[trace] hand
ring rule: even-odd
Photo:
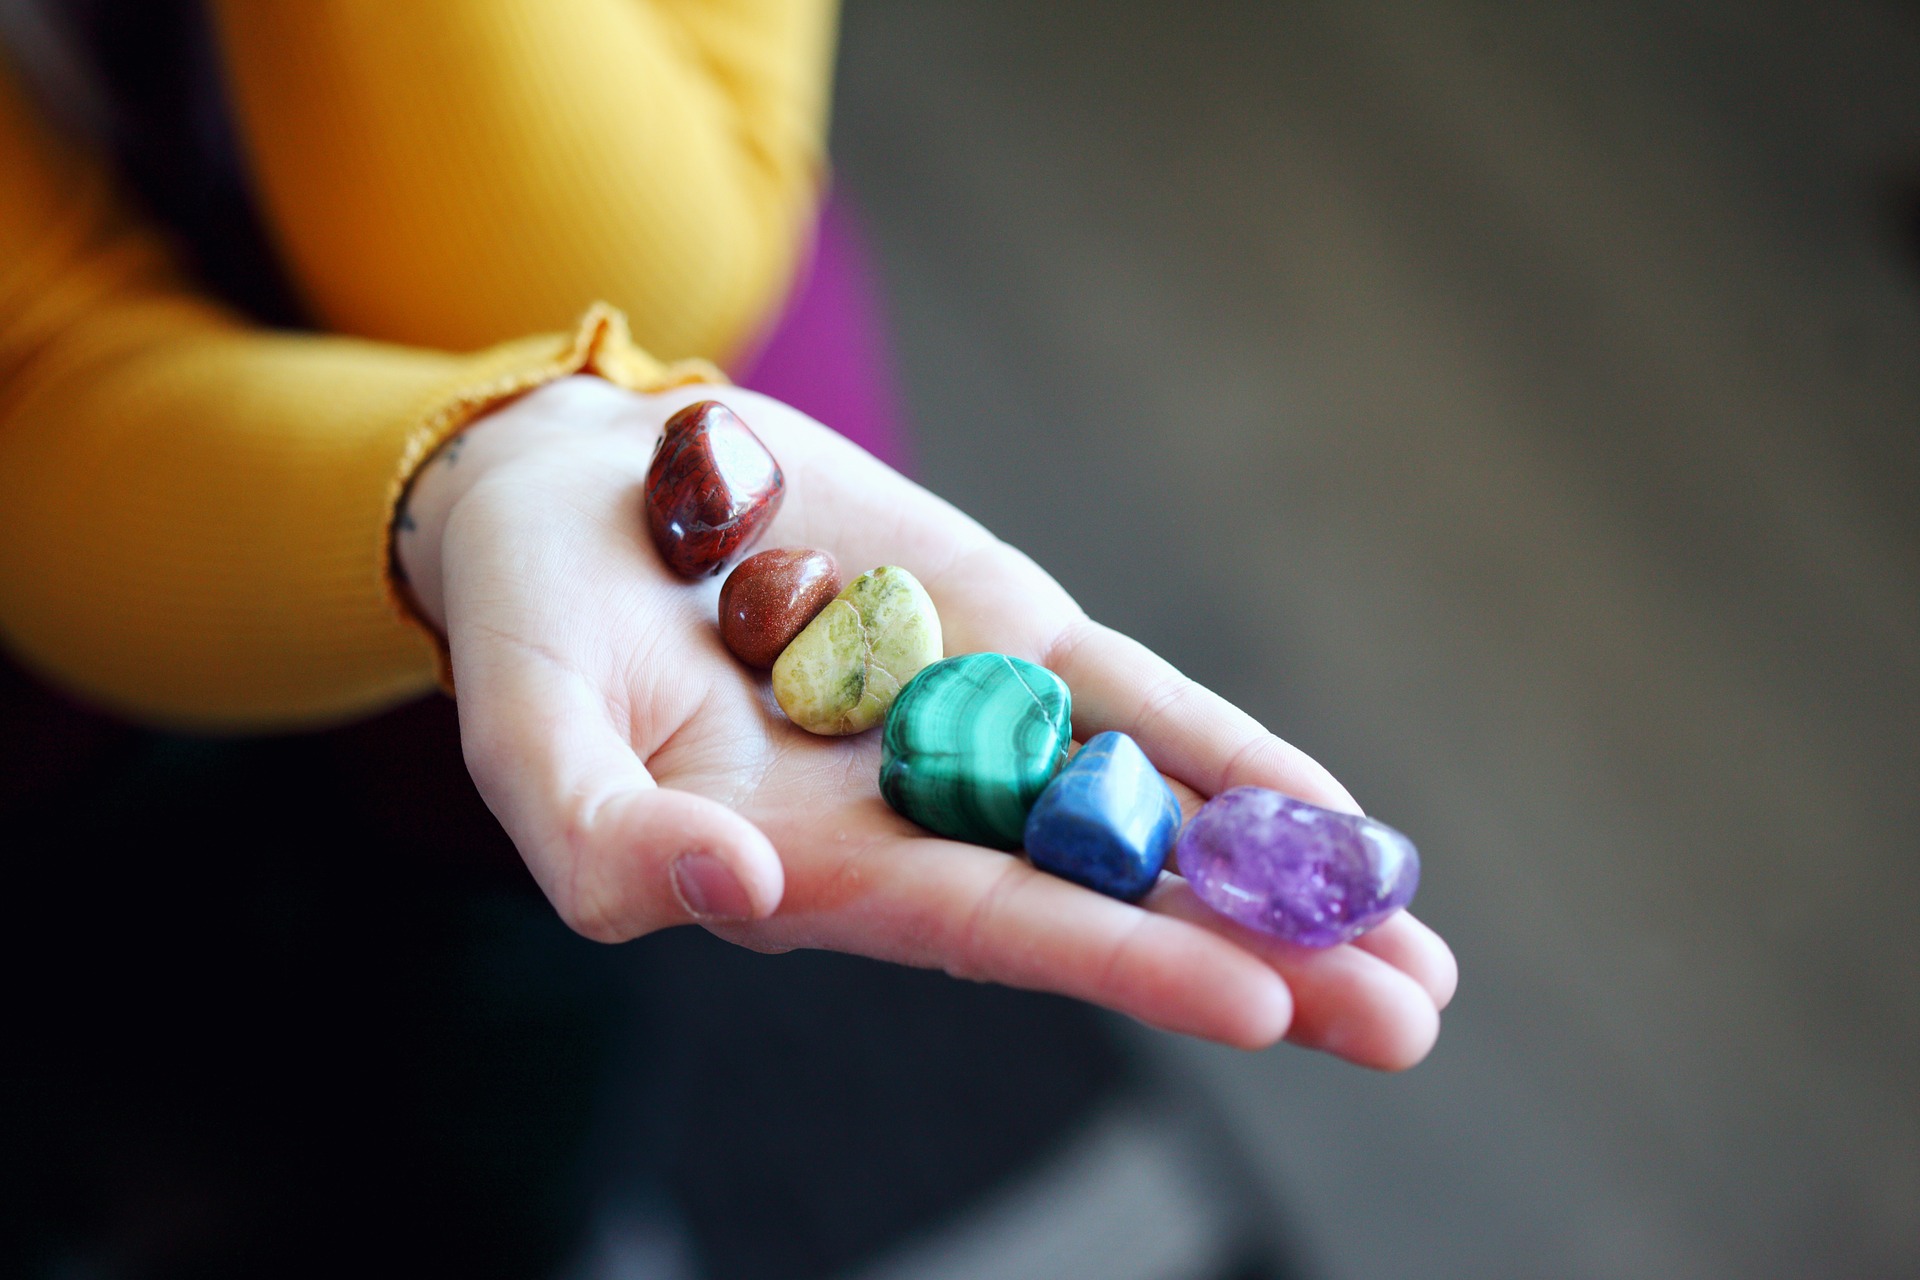
[[[692,585],[666,570],[645,532],[641,491],[655,440],[676,408],[711,395],[735,408],[779,459],[788,481],[785,503],[760,547],[811,546],[831,551],[849,576],[888,562],[915,572],[939,607],[948,653],[995,649],[1053,668],[1072,688],[1076,737],[1116,728],[1134,735],[1189,808],[1230,785],[1267,785],[1333,808],[1354,809],[1349,795],[1319,766],[1137,644],[1089,620],[1050,576],[974,522],[797,411],[746,390],[692,387],[641,397],[585,377],[548,386],[487,417],[424,469],[412,492],[400,554],[423,611],[450,637],[466,760],[482,793],[564,920],[588,937],[615,942],[690,920],[753,949],[830,948],[1093,1001],[1163,1028],[1251,1048],[1286,1038],[1374,1067],[1407,1068],[1430,1050],[1457,971],[1440,938],[1404,912],[1354,944],[1316,952],[1245,931],[1204,908],[1181,879],[1167,875],[1141,907],[1120,903],[1034,869],[1018,857],[934,837],[892,812],[877,795],[878,733],[840,740],[812,736],[785,721],[762,675],[737,662],[717,639],[717,580]]]

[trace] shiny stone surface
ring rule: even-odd
[[[1202,807],[1178,838],[1178,867],[1201,899],[1216,910],[1246,926],[1304,946],[1327,947],[1355,939],[1410,903],[1419,884],[1420,862],[1412,841],[1376,819],[1328,810],[1265,788],[1240,786],[1221,793]]]
[[[1071,735],[1071,695],[1064,681],[1049,670],[1021,659],[997,653],[971,653],[928,666],[900,692],[887,719],[879,784],[883,796],[896,811],[939,835],[1002,849],[1019,848],[1031,807],[1064,762]]]
[[[1110,731],[1096,735],[1077,751],[1037,800],[1024,827],[1024,848],[1033,865],[1110,896],[1135,902],[1153,887],[1180,828],[1181,810],[1171,789],[1137,743],[1124,733]]]

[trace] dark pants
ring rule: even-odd
[[[348,731],[273,739],[213,742],[142,734],[70,712],[10,676],[4,808],[7,1015],[0,1072],[0,1273],[33,1275],[58,1257],[88,1259],[109,1275],[339,1275],[379,1259],[381,1272],[538,1277],[561,1261],[607,1188],[637,1188],[672,1207],[708,1275],[794,1279],[829,1275],[946,1216],[1047,1151],[1122,1083],[1122,1064],[1091,1014],[1069,1003],[823,953],[763,958],[686,929],[610,949],[570,935],[539,897],[461,771],[449,704],[434,700]]]

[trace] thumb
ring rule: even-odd
[[[477,786],[552,904],[570,927],[596,941],[619,942],[674,925],[695,922],[737,922],[765,918],[776,909],[784,889],[784,870],[770,842],[753,823],[710,799],[659,787],[585,678],[534,652],[495,652],[460,669],[460,714],[463,750]]]
[[[581,826],[580,847],[562,850],[571,863],[557,882],[540,881],[569,926],[598,941],[618,942],[679,923],[743,923],[772,915],[784,890],[784,871],[769,841],[752,823],[710,799],[657,786],[636,760],[631,769],[639,777],[610,795]]]

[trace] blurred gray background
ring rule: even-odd
[[[1457,948],[1464,982],[1435,1055],[1410,1076],[1378,1077],[1291,1049],[1247,1056],[1131,1031],[1178,1095],[1202,1099],[1225,1124],[1269,1213],[1320,1277],[1920,1275],[1920,501],[1920,236],[1901,184],[1920,182],[1920,10],[1904,4],[1167,3],[867,0],[847,12],[836,124],[837,162],[884,259],[924,480],[1036,555],[1101,619],[1131,631],[1328,763],[1372,811],[1415,834],[1427,860],[1420,910]]]

